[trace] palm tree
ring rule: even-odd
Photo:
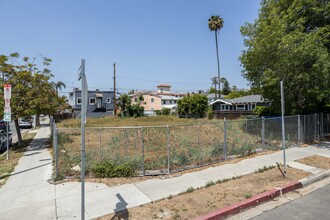
[[[61,81],[56,81],[58,82],[51,82],[52,85],[56,92],[56,93],[58,97],[58,91],[60,90],[61,92],[62,88],[66,89],[66,85]]]
[[[219,93],[219,97],[221,97],[220,94],[221,93],[220,86],[220,65],[219,60],[218,45],[218,41],[217,37],[220,30],[223,26],[224,25],[224,21],[223,18],[217,15],[213,15],[209,20],[208,18],[208,26],[210,30],[215,32],[216,48],[217,59],[218,69],[218,81]]]

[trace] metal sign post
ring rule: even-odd
[[[86,76],[85,73],[85,61],[86,60],[82,59],[80,69],[79,67],[78,81],[81,80],[82,84],[82,90],[81,94],[82,98],[81,113],[81,219],[84,220],[85,218],[85,126],[86,120],[87,100],[87,93],[88,93]]]
[[[11,110],[10,106],[11,92],[11,85],[9,84],[5,84],[4,87],[4,100],[5,104],[4,111],[4,121],[7,122],[6,127],[6,132],[7,138],[6,145],[7,149],[6,154],[6,159],[9,160],[9,124],[11,120]]]
[[[284,98],[283,85],[283,81],[280,82],[281,92],[281,104],[282,120],[282,141],[283,153],[284,169],[284,176],[286,176],[286,156],[285,147],[286,149],[285,144],[285,128],[284,115],[285,109]]]

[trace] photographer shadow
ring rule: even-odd
[[[116,194],[116,195],[119,200],[120,201],[116,203],[116,208],[114,209],[115,215],[110,219],[113,220],[128,220],[129,218],[129,214],[127,208],[128,203],[125,201],[119,193]]]

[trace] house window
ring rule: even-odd
[[[153,103],[154,102],[154,98],[151,98],[151,102]]]
[[[89,104],[92,105],[94,105],[96,103],[96,99],[94,98],[90,98],[89,100]]]
[[[255,108],[255,104],[252,104],[252,110],[256,109]]]
[[[107,98],[107,103],[111,103],[111,98]]]
[[[136,98],[134,98],[134,102],[137,102],[139,100]]]
[[[245,110],[245,105],[237,105],[236,108],[236,110]]]
[[[81,105],[82,103],[82,98],[81,97],[77,97],[77,105]]]
[[[164,104],[166,104],[166,101],[164,100],[161,102]]]
[[[226,104],[221,104],[221,110],[224,111],[230,110],[230,106]]]

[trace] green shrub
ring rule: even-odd
[[[223,156],[223,144],[221,143],[216,143],[213,148],[211,152],[211,156],[217,156],[215,157]]]
[[[207,115],[208,119],[210,120],[214,119],[213,109],[212,108],[208,108]]]
[[[129,163],[118,165],[108,161],[104,161],[96,164],[92,169],[92,173],[93,173],[95,177],[100,178],[104,178],[109,177],[107,178],[116,177],[129,177],[134,176],[136,170],[135,169],[133,164],[131,163]]]
[[[208,181],[205,186],[207,188],[214,185],[216,184],[212,181]]]
[[[252,197],[252,194],[251,193],[247,193],[246,195],[245,193],[245,198],[247,199]]]

